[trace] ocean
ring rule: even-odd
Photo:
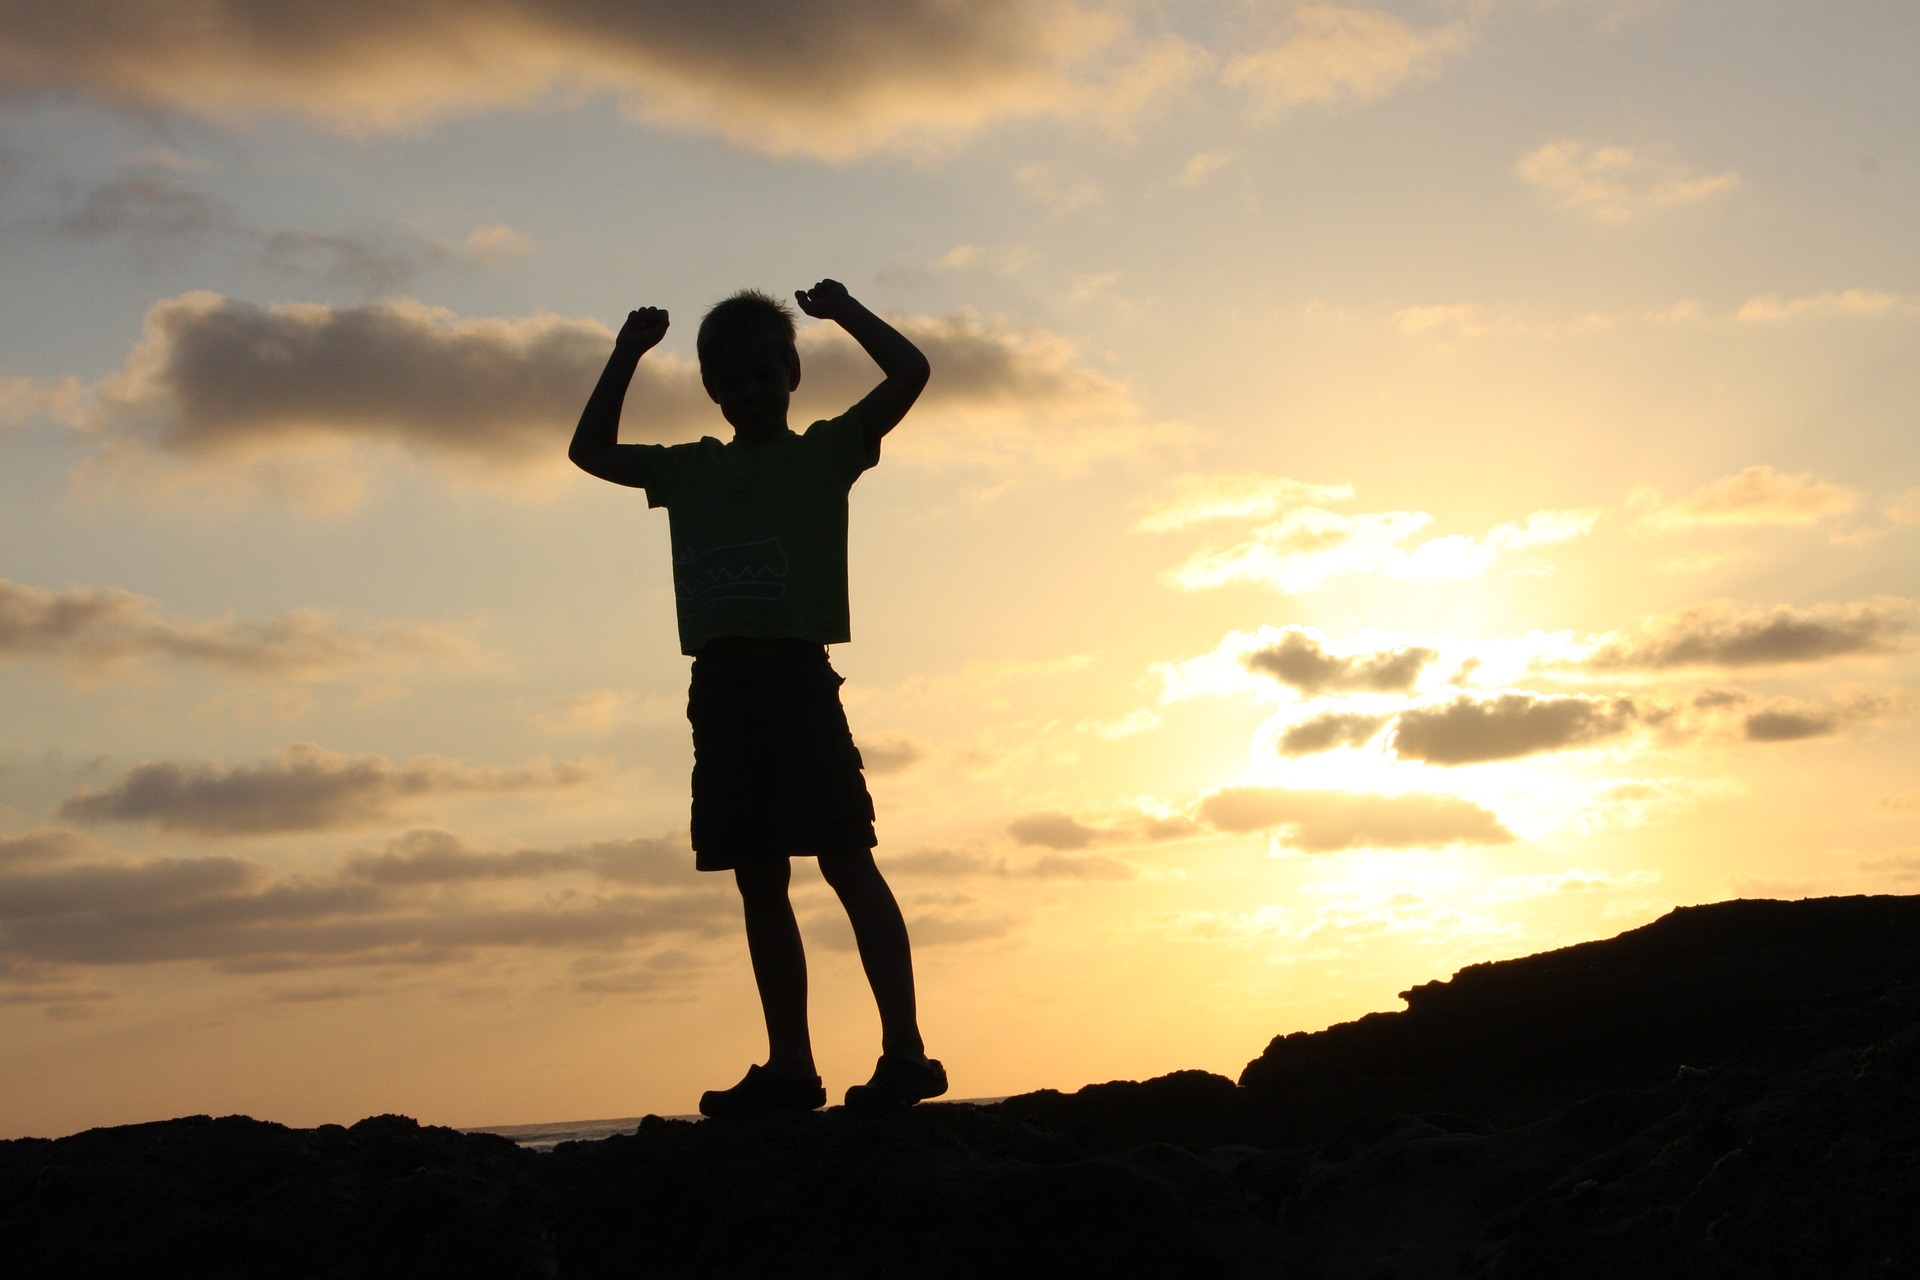
[[[467,1127],[462,1132],[491,1134],[506,1137],[527,1148],[545,1153],[561,1142],[601,1140],[617,1134],[634,1132],[643,1117],[631,1116],[621,1118],[518,1125]],[[943,1099],[937,1102],[919,1104],[923,1106],[962,1105],[987,1105],[1005,1100],[997,1097],[962,1099]],[[699,1121],[704,1118],[696,1114],[664,1117],[675,1120]]]

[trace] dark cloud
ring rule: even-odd
[[[1640,721],[1640,712],[1632,699],[1545,695],[1510,691],[1487,700],[1463,695],[1441,705],[1411,709],[1398,716],[1392,744],[1398,757],[1446,766],[1503,760],[1586,745],[1625,733]]]
[[[536,901],[498,896],[508,880],[579,869],[604,883],[631,882],[634,849],[621,842],[582,846],[549,854],[533,851],[502,854],[494,864],[439,833],[417,833],[389,846],[389,852],[417,859],[466,855],[466,863],[442,863],[440,879],[389,875],[390,865],[350,861],[339,876],[292,875],[254,861],[229,857],[102,861],[19,868],[0,866],[0,970],[33,978],[59,966],[134,964],[198,960],[236,971],[263,972],[350,964],[439,963],[491,948],[572,949],[594,953],[678,935],[713,936],[737,925],[737,900],[728,889],[683,871],[677,883],[652,890],[558,894]]]
[[[1332,712],[1315,716],[1290,726],[1280,736],[1277,746],[1280,753],[1287,756],[1299,756],[1319,753],[1341,746],[1363,746],[1392,717],[1357,713]]]
[[[0,836],[0,868],[45,864],[101,854],[104,848],[85,834],[67,830],[54,829],[27,833],[20,836]]]
[[[264,619],[188,623],[166,619],[153,600],[117,589],[77,587],[51,591],[0,578],[0,661],[29,657],[46,658],[90,674],[155,658],[188,662],[239,675],[319,680],[352,672],[410,666],[418,662],[473,663],[477,653],[471,643],[456,634],[428,626],[382,623],[359,627],[345,625],[323,611],[298,609]]]
[[[1346,656],[1329,653],[1317,637],[1302,629],[1288,627],[1279,642],[1245,656],[1247,668],[1270,676],[1309,697],[1328,692],[1405,692],[1413,688],[1424,668],[1439,656],[1434,649],[1412,646]]]
[[[355,307],[294,306],[269,309],[201,292],[158,303],[148,312],[142,343],[124,370],[101,392],[101,410],[109,429],[157,450],[189,457],[258,453],[276,446],[324,437],[387,441],[440,457],[493,466],[521,466],[553,459],[608,353],[610,336],[601,324],[545,316],[519,321],[463,320],[411,300],[390,299]],[[668,409],[636,416],[635,426],[686,415],[704,399],[694,378],[662,376],[676,367],[652,361],[643,365],[637,402]]]
[[[177,173],[137,171],[64,195],[59,210],[45,221],[50,231],[92,240],[127,234],[147,240],[174,241],[233,226],[232,213],[225,203],[192,185]]]
[[[263,877],[260,865],[236,858],[212,857],[191,859],[168,859],[136,864],[82,864],[45,870],[16,872],[0,876],[0,922],[65,915],[77,912],[121,912],[134,909],[161,910],[249,889]]]
[[[1832,713],[1818,713],[1772,710],[1752,713],[1743,720],[1744,737],[1749,741],[1766,743],[1792,741],[1832,735],[1840,731],[1843,722]]]
[[[1027,815],[1008,824],[1008,832],[1020,844],[1062,850],[1075,850],[1084,848],[1102,838],[1102,832],[1081,823],[1067,814],[1055,812],[1045,812]]]
[[[759,150],[843,156],[880,145],[959,132],[998,117],[1047,112],[1113,112],[1184,69],[1191,58],[1175,40],[1143,48],[1117,6],[1041,1],[824,0],[798,7],[773,0],[499,0],[483,5],[448,5],[427,0],[356,0],[293,7],[276,0],[205,0],[186,18],[169,6],[122,0],[78,6],[17,1],[0,5],[0,86],[20,92],[80,93],[142,108],[237,116],[287,109],[352,129],[401,127],[453,112],[522,104],[581,89],[610,88],[646,119],[715,131]]]
[[[1416,848],[1459,844],[1492,845],[1510,843],[1516,838],[1488,809],[1451,795],[1419,793],[1381,794],[1240,786],[1213,793],[1201,801],[1200,816],[1219,830],[1239,834],[1275,828],[1285,828],[1289,844],[1306,852],[1329,852],[1355,848]]]
[[[556,874],[585,873],[605,881],[622,884],[663,886],[691,883],[695,874],[685,842],[668,838],[640,838],[595,843],[558,850],[475,851],[449,832],[419,829],[392,840],[380,854],[358,854],[348,859],[343,869],[346,876],[385,885],[412,886],[536,878]]]
[[[612,334],[600,322],[539,315],[518,320],[468,319],[400,297],[347,308],[304,303],[267,309],[206,292],[158,302],[148,313],[142,341],[122,370],[97,388],[90,422],[104,450],[92,465],[115,477],[163,462],[243,479],[252,467],[304,457],[317,446],[395,446],[465,474],[494,475],[538,468],[563,469],[564,442],[610,350]],[[1025,458],[1129,451],[1161,429],[1146,423],[1122,384],[1081,364],[1071,344],[1054,335],[959,316],[900,318],[897,324],[926,352],[937,373],[917,408],[923,454],[964,458],[998,457],[1017,446]],[[641,363],[627,401],[623,435],[634,442],[673,440],[724,430],[691,362],[656,352]],[[795,418],[839,412],[869,391],[879,376],[868,356],[834,326],[808,325],[799,338],[804,373]],[[351,502],[359,483],[340,480],[320,500]]]
[[[1920,602],[1904,598],[1882,597],[1859,602],[1745,611],[1726,604],[1710,604],[1649,620],[1637,637],[1619,639],[1596,650],[1584,664],[1595,670],[1656,670],[1694,666],[1741,667],[1811,663],[1839,658],[1885,654],[1907,649],[1920,623]]]
[[[380,755],[349,756],[302,743],[263,764],[233,768],[162,761],[139,765],[104,792],[82,792],[62,804],[61,816],[80,822],[144,822],[166,829],[215,836],[331,830],[391,822],[413,802],[451,794],[495,794],[575,787],[592,777],[586,766],[537,764],[514,769],[472,768],[442,758],[420,757],[398,767]]]
[[[926,757],[925,749],[914,741],[902,737],[880,738],[861,737],[857,744],[867,773],[881,775],[905,772]]]
[[[1810,702],[1786,699],[1771,700],[1743,716],[1742,730],[1745,740],[1761,743],[1777,743],[1838,735],[1854,725],[1908,716],[1914,711],[1915,697],[1907,690],[1881,691],[1857,690],[1829,700]]]
[[[203,166],[162,147],[125,158],[122,165],[131,170],[91,184],[58,179],[50,212],[21,220],[25,229],[93,241],[121,241],[132,248],[144,265],[174,262],[185,245],[210,239],[221,251],[272,269],[321,279],[369,297],[397,292],[425,269],[450,266],[496,265],[526,255],[533,243],[525,234],[497,224],[475,227],[464,240],[447,240],[410,228],[388,226],[357,230],[267,229],[248,224],[225,201],[196,185],[188,173]]]

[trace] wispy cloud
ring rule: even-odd
[[[1243,477],[1237,489],[1226,477],[1198,477],[1189,490],[1150,512],[1139,527],[1162,532],[1209,520],[1256,514],[1272,517],[1239,543],[1201,548],[1164,576],[1169,584],[1188,591],[1239,583],[1262,585],[1295,595],[1316,590],[1332,577],[1348,574],[1373,574],[1401,580],[1457,581],[1481,576],[1515,552],[1572,540],[1589,532],[1600,518],[1594,510],[1544,510],[1478,535],[1451,534],[1412,542],[1413,537],[1433,522],[1425,512],[1394,511],[1346,514],[1312,504],[1329,496],[1346,497],[1344,487],[1313,486],[1271,477]]]
[[[1738,320],[1756,323],[1777,323],[1786,321],[1889,316],[1920,316],[1920,296],[1857,288],[1785,299],[1775,294],[1759,295],[1746,302],[1737,313]]]
[[[1557,141],[1540,146],[1519,161],[1518,172],[1525,181],[1546,193],[1558,208],[1590,215],[1599,221],[1624,222],[1665,207],[1697,203],[1722,195],[1738,184],[1736,173],[1702,174],[1664,154],[1622,146],[1597,146],[1575,141]]]
[[[1274,44],[1233,57],[1222,72],[1225,84],[1244,93],[1254,114],[1270,118],[1301,106],[1365,102],[1384,97],[1406,84],[1433,76],[1444,60],[1466,48],[1472,31],[1465,20],[1422,30],[1386,10],[1329,4],[1300,4],[1292,9]]]
[[[1176,476],[1159,496],[1152,500],[1135,527],[1146,532],[1168,532],[1201,523],[1222,520],[1267,519],[1293,507],[1333,503],[1351,499],[1355,493],[1349,484],[1324,485],[1259,474],[1220,474]]]
[[[1655,490],[1640,490],[1630,499],[1634,505],[1653,508],[1638,520],[1642,527],[1664,531],[1709,527],[1793,526],[1814,524],[1852,511],[1859,503],[1859,494],[1850,488],[1809,473],[1784,473],[1766,465],[1756,465],[1701,487],[1692,494],[1672,502],[1662,502]]]
[[[1247,833],[1280,828],[1291,846],[1311,854],[1361,848],[1387,849],[1506,844],[1516,838],[1492,812],[1468,800],[1442,793],[1376,794],[1344,791],[1298,790],[1274,787],[1234,787],[1215,792],[1201,801],[1198,812],[1205,822],[1228,833]]]
[[[246,220],[229,202],[206,189],[194,174],[208,166],[165,148],[149,148],[123,157],[121,171],[100,181],[78,182],[63,178],[55,181],[52,208],[20,221],[25,230],[62,237],[125,245],[139,261],[177,258],[184,247],[203,243],[271,270],[318,277],[368,296],[397,292],[424,271],[453,266],[501,267],[532,254],[536,246],[529,233],[498,223],[477,224],[462,236],[446,236],[411,226],[390,225],[344,230],[263,227]]]

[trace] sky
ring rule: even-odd
[[[570,430],[628,309],[666,307],[673,327],[636,378],[622,438],[666,442],[729,432],[699,388],[691,334],[704,307],[743,286],[784,294],[835,277],[927,351],[934,380],[851,496],[852,643],[832,650],[879,812],[880,860],[910,920],[927,1042],[965,1098],[1202,1068],[1233,1075],[1274,1036],[1399,1007],[1397,992],[1475,964],[1608,936],[1705,900],[1920,891],[1920,9],[1860,0],[1423,0],[1403,4],[643,0],[49,6],[0,0],[0,1079],[0,1137],[233,1111],[304,1126],[391,1111],[463,1127],[686,1111],[765,1052],[731,883],[694,873],[686,836],[690,748],[663,513],[565,463]],[[831,1094],[867,1077],[879,1029],[838,905],[804,861],[794,893],[810,952],[816,1049]],[[834,326],[802,319],[796,425],[840,411],[879,376]]]

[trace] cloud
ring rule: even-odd
[[[1742,305],[1736,314],[1739,321],[1771,323],[1805,319],[1848,318],[1920,315],[1920,296],[1897,294],[1879,290],[1850,289],[1786,299],[1774,294],[1756,296]]]
[[[150,241],[171,241],[193,238],[217,229],[229,229],[235,224],[230,206],[186,180],[176,169],[149,169],[125,174],[79,190],[64,191],[59,210],[39,223],[57,234],[92,240],[127,235]]]
[[[1807,473],[1786,474],[1760,464],[1706,485],[1685,498],[1661,506],[1641,518],[1640,525],[1662,531],[1708,527],[1792,526],[1813,524],[1853,510],[1860,496],[1852,489]],[[1641,503],[1657,502],[1657,495],[1643,489],[1632,500]]]
[[[114,913],[135,910],[162,910],[214,897],[229,896],[260,884],[265,874],[260,864],[236,858],[206,857],[189,859],[165,859],[133,864],[81,864],[0,876],[0,922],[87,912]]]
[[[1067,814],[1055,812],[1046,812],[1027,815],[1009,824],[1008,833],[1020,844],[1062,850],[1074,850],[1083,849],[1102,837],[1101,832],[1078,821]]]
[[[1920,623],[1920,601],[1894,597],[1876,597],[1862,602],[1821,604],[1809,607],[1781,606],[1764,610],[1743,610],[1723,601],[1648,619],[1637,636],[1612,638],[1597,645],[1581,663],[1595,671],[1660,670],[1688,667],[1745,667],[1800,664],[1905,651]]]
[[[963,312],[947,316],[893,316],[894,324],[927,355],[934,374],[906,424],[887,444],[904,458],[927,464],[958,464],[1019,473],[1037,465],[1070,471],[1096,459],[1133,457],[1187,438],[1187,427],[1151,417],[1125,383],[1088,367],[1074,341],[1056,333]],[[794,401],[797,419],[836,414],[868,392],[880,377],[869,358],[837,325],[811,325],[799,339],[804,381]],[[702,406],[700,428],[711,432],[715,421],[710,407]]]
[[[1471,32],[1464,21],[1422,31],[1383,10],[1324,4],[1302,4],[1292,9],[1279,42],[1267,48],[1237,56],[1229,62],[1222,76],[1228,85],[1245,93],[1255,114],[1272,118],[1300,105],[1363,102],[1384,97],[1408,82],[1433,76],[1443,60],[1465,48]]]
[[[188,175],[208,165],[164,148],[151,148],[122,157],[122,172],[92,184],[58,181],[54,209],[21,220],[24,228],[89,241],[125,240],[143,260],[177,259],[182,245],[217,234],[220,247],[269,269],[315,275],[367,295],[394,293],[425,269],[451,265],[500,267],[531,254],[536,246],[526,233],[498,223],[476,225],[463,238],[449,238],[412,227],[391,226],[353,231],[324,231],[307,228],[268,229],[249,224],[224,200],[199,187]]]
[[[1390,720],[1390,716],[1343,712],[1332,712],[1314,716],[1287,727],[1278,738],[1277,748],[1281,754],[1289,757],[1321,753],[1342,746],[1362,747]]]
[[[1631,699],[1537,694],[1513,690],[1488,699],[1463,695],[1441,705],[1409,709],[1398,716],[1392,744],[1397,757],[1448,766],[1512,759],[1588,745],[1624,734],[1642,719],[1642,711]]]
[[[1265,674],[1309,697],[1328,692],[1406,692],[1412,689],[1425,667],[1439,656],[1436,650],[1422,646],[1409,646],[1344,655],[1329,652],[1319,634],[1303,627],[1286,627],[1278,642],[1247,654],[1244,660],[1248,669]]]
[[[0,868],[44,864],[104,854],[104,847],[82,833],[61,829],[49,829],[18,836],[0,836]]]
[[[1887,813],[1911,813],[1920,812],[1920,787],[1882,796],[1875,801],[1875,808]]]
[[[597,321],[539,315],[518,319],[470,319],[402,297],[347,307],[308,304],[262,307],[203,291],[159,302],[147,313],[141,341],[123,368],[100,384],[76,418],[100,448],[81,476],[98,486],[156,498],[266,492],[321,511],[352,506],[380,461],[398,451],[459,478],[522,490],[535,475],[564,476],[564,444],[610,349],[612,333]],[[1059,335],[965,315],[901,318],[898,325],[928,354],[936,373],[902,441],[910,458],[1022,468],[1038,459],[1069,468],[1098,457],[1125,456],[1181,436],[1181,427],[1150,420],[1123,384],[1082,364],[1074,344]],[[626,438],[642,442],[690,438],[722,427],[691,362],[657,351],[642,362],[627,400]],[[880,378],[870,359],[837,326],[809,325],[799,337],[804,377],[795,415],[837,413],[863,396]]]
[[[356,853],[343,862],[343,877],[389,886],[418,886],[527,879],[581,872],[603,881],[628,885],[683,886],[694,882],[691,855],[684,840],[668,837],[644,838],[597,842],[554,850],[527,849],[504,852],[475,851],[451,833],[423,828],[390,840],[380,853]]]
[[[1589,145],[1576,141],[1561,141],[1541,145],[1518,162],[1520,177],[1549,195],[1559,209],[1589,214],[1600,222],[1623,222],[1663,207],[1696,203],[1718,196],[1738,185],[1738,176],[1732,171],[1704,176],[1666,156],[1645,153],[1630,147]]]
[[[1838,718],[1828,713],[1797,711],[1770,710],[1749,714],[1744,720],[1744,735],[1750,741],[1766,743],[1792,741],[1832,735],[1841,728]]]
[[[1284,827],[1289,845],[1309,853],[1330,852],[1358,848],[1398,849],[1463,844],[1490,845],[1509,843],[1516,839],[1488,809],[1455,796],[1431,793],[1381,794],[1258,787],[1234,787],[1215,792],[1200,802],[1199,816],[1221,831],[1238,834]]]
[[[467,320],[404,298],[339,308],[312,303],[266,308],[199,291],[158,303],[147,313],[142,340],[123,369],[98,389],[94,426],[106,450],[100,461],[162,460],[209,467],[272,463],[273,455],[357,444],[390,444],[463,469],[516,470],[554,462],[610,347],[610,334],[596,322],[537,316],[521,320]],[[659,361],[642,380],[641,394],[684,416],[696,406],[697,382],[669,361]]]
[[[1780,743],[1835,736],[1854,725],[1903,716],[1911,713],[1915,699],[1907,689],[1887,692],[1857,692],[1824,702],[1813,703],[1795,700],[1777,699],[1745,714],[1742,719],[1742,736],[1750,743]]]
[[[836,0],[800,6],[760,0],[688,5],[669,0],[500,0],[480,7],[417,0],[313,6],[292,17],[278,0],[212,0],[186,22],[165,7],[110,0],[89,10],[12,4],[0,12],[0,84],[16,93],[81,94],[143,110],[182,111],[235,121],[283,111],[352,131],[407,128],[448,115],[610,92],[647,123],[714,133],[755,151],[843,158],[876,148],[952,138],[1000,119],[1046,114],[1118,119],[1197,68],[1200,55],[1175,37],[1144,37],[1116,5],[986,0],[960,6],[936,0]]]
[[[867,774],[886,775],[906,772],[926,758],[926,750],[921,744],[904,737],[884,737],[876,738],[863,737],[856,742]]]
[[[497,794],[573,788],[595,776],[586,765],[537,763],[515,769],[473,768],[439,757],[418,757],[399,767],[379,755],[350,756],[299,743],[261,765],[230,768],[162,761],[138,765],[105,792],[82,791],[61,804],[61,816],[85,823],[142,822],[165,829],[215,837],[349,828],[393,821],[419,800],[455,794]]]
[[[1375,574],[1401,580],[1459,581],[1484,575],[1506,554],[1584,536],[1598,520],[1598,512],[1577,510],[1535,512],[1519,522],[1500,525],[1481,536],[1449,535],[1427,539],[1409,547],[1404,544],[1433,520],[1422,512],[1336,513],[1313,505],[1285,509],[1276,521],[1255,528],[1249,537],[1231,546],[1202,548],[1164,576],[1171,585],[1188,591],[1241,583],[1267,586],[1293,595],[1314,591],[1336,575]]]
[[[1211,149],[1194,154],[1175,179],[1176,184],[1190,190],[1196,190],[1208,184],[1214,175],[1233,164],[1237,158],[1233,151],[1222,149]]]
[[[1145,532],[1168,532],[1204,522],[1226,519],[1267,519],[1291,508],[1338,502],[1353,498],[1354,492],[1350,485],[1322,485],[1280,477],[1252,474],[1193,474],[1176,477],[1161,496],[1150,503],[1147,512],[1134,527]]]
[[[357,627],[343,624],[323,610],[298,609],[259,620],[224,619],[196,624],[163,618],[156,601],[118,589],[77,587],[51,590],[0,579],[0,661],[41,658],[92,676],[154,659],[182,662],[249,677],[309,681],[330,679],[357,672],[405,670],[418,664],[471,665],[481,660],[481,653],[468,639],[444,628],[387,622]]]
[[[484,949],[554,949],[599,952],[629,948],[675,935],[715,936],[737,925],[737,899],[729,890],[696,879],[682,856],[680,881],[653,891],[554,895],[535,901],[474,893],[513,877],[460,875],[438,879],[368,879],[361,865],[343,876],[287,875],[258,862],[228,857],[100,861],[21,870],[0,866],[0,963],[31,967],[208,961],[230,971],[257,972],[342,965],[458,962]],[[430,852],[417,834],[395,844],[405,857]],[[530,875],[558,869],[522,855],[509,855]],[[591,869],[596,845],[579,851]],[[455,844],[442,853],[469,852]]]

